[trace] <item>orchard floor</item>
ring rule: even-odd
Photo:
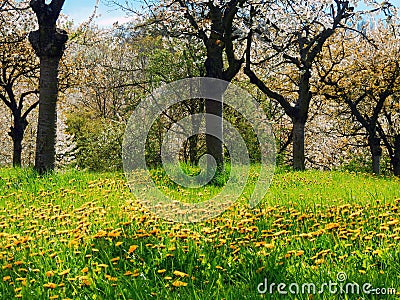
[[[252,210],[246,203],[246,192],[237,203],[220,216],[204,222],[184,224],[165,221],[151,214],[134,199],[122,173],[95,173],[72,171],[61,171],[40,178],[30,169],[0,169],[0,299],[202,299],[396,299],[400,297],[400,179],[334,171],[277,172],[270,188],[262,202]],[[219,188],[208,187],[195,195],[201,198],[218,193]],[[165,186],[165,192],[185,197],[185,191],[176,191],[177,186]],[[252,170],[250,184],[256,180],[257,170]],[[162,175],[155,174],[154,179],[163,185]]]

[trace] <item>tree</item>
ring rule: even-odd
[[[254,6],[251,16],[254,23],[248,37],[245,73],[250,78],[250,82],[254,84],[269,97],[279,102],[293,123],[292,133],[293,139],[293,169],[298,170],[305,170],[304,140],[305,136],[305,126],[309,116],[310,103],[313,97],[311,88],[312,70],[328,38],[333,35],[338,28],[347,28],[346,22],[353,14],[353,10],[348,1],[339,0],[315,2],[311,3],[302,1],[291,1],[281,0],[270,6],[268,11],[264,4]],[[266,67],[270,70],[277,69],[272,73],[274,83],[269,82],[256,72]]]
[[[30,0],[30,6],[36,15],[39,27],[38,30],[30,32],[29,36],[29,40],[37,55],[40,59],[40,83],[38,128],[36,146],[35,169],[40,173],[54,169],[55,159],[55,147],[56,131],[57,109],[58,85],[58,70],[59,64],[65,49],[65,45],[68,39],[67,31],[57,28],[56,24],[65,0],[53,0],[47,5],[45,0]]]
[[[37,72],[40,67],[33,51],[26,40],[27,32],[33,25],[28,21],[33,17],[25,10],[17,10],[14,2],[7,2],[8,5],[3,4],[1,14],[0,63],[0,99],[11,112],[13,123],[10,127],[9,135],[12,139],[13,143],[13,166],[21,166],[22,158],[22,143],[25,131],[28,125],[28,116],[37,106],[39,102],[35,99],[38,92],[36,88],[38,76]]]
[[[119,168],[121,160],[120,155],[111,155],[108,151],[121,148],[122,137],[121,130],[141,98],[145,97],[162,84],[171,82],[184,78],[204,75],[202,54],[196,45],[185,43],[181,40],[164,38],[151,32],[141,33],[121,26],[112,30],[101,30],[93,28],[87,30],[85,40],[75,39],[75,43],[69,45],[68,49],[70,53],[67,60],[74,60],[77,72],[75,76],[80,79],[80,85],[73,89],[74,99],[73,108],[69,110],[67,123],[69,132],[73,137],[76,147],[74,152],[76,156],[76,162],[79,167],[101,168],[100,161],[104,163],[103,168]],[[156,125],[152,127],[147,138],[146,156],[148,164],[155,165],[161,163],[161,152],[162,138],[165,133],[179,117],[199,113],[201,103],[192,101],[183,101],[181,105],[173,106],[156,120]],[[195,135],[184,144],[183,159],[194,162],[198,161],[198,139]],[[103,137],[114,130],[114,134],[108,134],[112,137],[105,141]]]
[[[146,19],[145,24],[157,27],[162,35],[172,37],[187,39],[194,43],[202,43],[206,54],[204,65],[207,77],[217,78],[230,82],[238,73],[244,61],[244,53],[237,54],[238,43],[243,36],[241,33],[244,27],[238,12],[245,11],[244,6],[247,0],[216,1],[210,0],[200,1],[192,0],[188,1],[178,0],[167,0],[162,2],[157,6],[152,8],[151,14]],[[206,137],[206,141],[207,153],[214,157],[217,164],[217,172],[222,171],[224,166],[223,147],[223,142],[214,136],[222,136],[222,118],[220,122],[212,122],[210,118],[206,118],[206,129],[208,133]],[[222,117],[223,107],[221,102],[208,99],[205,99],[205,106],[206,113]],[[216,87],[222,98],[226,87]]]
[[[380,174],[381,168],[382,146],[386,147],[394,174],[400,175],[400,155],[399,135],[400,125],[398,120],[400,112],[399,98],[400,88],[400,56],[397,26],[389,26],[381,21],[370,28],[371,24],[366,24],[365,33],[369,37],[368,41],[364,37],[348,34],[339,36],[341,43],[335,43],[336,48],[331,48],[329,44],[325,50],[331,58],[319,65],[318,70],[322,83],[326,85],[322,92],[327,99],[332,99],[341,105],[341,116],[350,116],[355,120],[354,125],[350,130],[349,135],[355,135],[360,132],[364,136],[372,158],[372,169],[375,174]]]

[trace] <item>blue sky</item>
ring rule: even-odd
[[[78,24],[88,19],[88,18],[93,12],[97,0],[66,0],[63,9],[63,13],[70,16],[74,20],[76,24]],[[111,26],[114,22],[119,21],[119,24],[130,20],[122,10],[112,7],[105,5],[106,0],[100,0],[99,7],[97,12],[98,18],[96,18],[96,23],[100,26],[104,27]],[[400,0],[391,0],[391,2],[398,7],[400,7]],[[133,2],[136,1],[138,9],[141,5],[141,0],[132,0],[131,3],[135,3]],[[125,3],[125,0],[118,0],[121,4]],[[361,4],[358,8],[362,8],[365,6]]]
[[[65,0],[62,12],[67,15],[72,19],[78,24],[88,19],[93,12],[97,0]],[[124,12],[119,9],[115,7],[110,7],[105,5],[103,0],[100,0],[99,8],[97,12],[98,18],[96,18],[96,23],[101,26],[108,26],[113,24],[114,22],[119,21],[120,24],[129,20]],[[126,1],[122,0],[119,2],[123,3]],[[139,1],[137,6],[140,6]]]

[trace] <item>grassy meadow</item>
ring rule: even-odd
[[[253,167],[247,188],[237,204],[218,217],[201,223],[183,224],[161,220],[151,214],[134,199],[122,173],[93,173],[70,170],[39,177],[31,169],[0,169],[0,299],[212,299],[397,299],[400,295],[400,179],[337,171],[325,172],[317,171],[295,172],[277,171],[267,195],[256,208],[250,209],[245,202],[257,177],[257,170]],[[200,201],[219,192],[220,187],[210,186],[192,191],[185,191],[165,180],[162,172],[154,171],[154,179],[166,192],[182,200],[190,195]],[[360,294],[340,291],[347,283],[360,285]],[[320,293],[322,286],[331,282],[336,283],[337,293],[330,293],[327,287]],[[286,284],[286,295],[277,291],[279,282]],[[315,283],[316,291],[302,287],[306,283]],[[362,288],[367,282],[369,294],[362,294]]]

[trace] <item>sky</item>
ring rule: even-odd
[[[64,4],[62,12],[70,17],[77,25],[87,20],[93,14],[94,8],[96,4],[96,0],[66,0]],[[95,21],[99,26],[104,27],[110,26],[117,21],[121,24],[130,20],[122,10],[115,7],[111,7],[106,5],[104,0],[100,0],[99,7],[97,11],[98,16]],[[120,3],[124,3],[124,0],[120,0]],[[139,1],[137,6],[140,7]]]
[[[92,15],[96,2],[96,0],[66,0],[63,9],[63,13],[70,16],[74,20],[77,25],[86,20]],[[121,24],[132,19],[127,17],[125,13],[120,9],[116,8],[116,6],[112,7],[106,5],[105,2],[111,2],[111,0],[100,0],[99,7],[97,13],[98,16],[95,21],[98,25],[102,27],[106,27],[110,26],[117,21]],[[400,0],[393,0],[390,2],[400,8]],[[131,0],[131,4],[136,2],[138,8],[140,8],[141,4],[140,0]],[[118,1],[122,4],[125,3],[125,0],[113,0]],[[360,5],[359,9],[363,8],[363,5]]]

